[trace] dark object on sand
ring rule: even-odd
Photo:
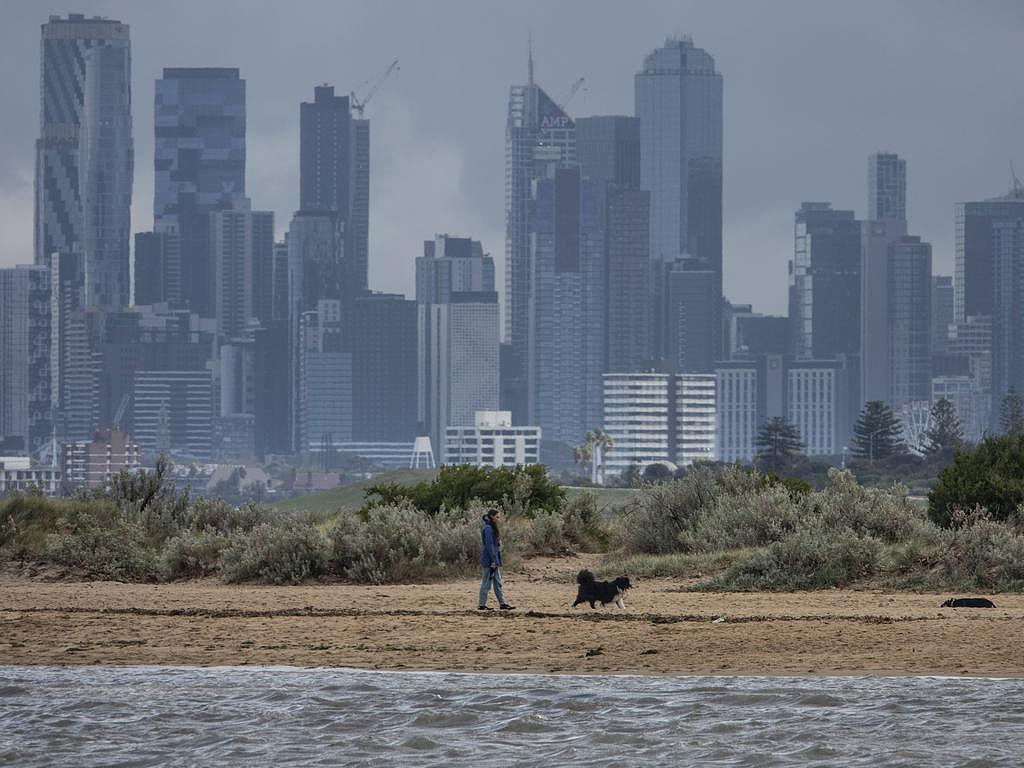
[[[572,607],[588,602],[592,608],[596,608],[595,603],[599,601],[603,605],[614,602],[621,608],[625,608],[623,598],[625,591],[631,588],[630,580],[625,576],[618,577],[613,581],[596,581],[592,573],[588,570],[581,570],[576,578],[579,586],[577,597]]]
[[[996,608],[995,604],[990,600],[986,598],[951,598],[942,603],[941,607],[962,608]]]

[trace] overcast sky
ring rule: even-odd
[[[954,202],[1003,194],[1010,185],[1009,162],[1024,176],[1024,2],[863,2],[753,0],[746,2],[481,1],[253,2],[210,0],[80,2],[64,7],[35,0],[3,0],[0,49],[0,266],[32,262],[34,141],[39,133],[39,26],[52,13],[78,12],[115,18],[131,25],[136,175],[132,225],[135,232],[152,226],[153,84],[164,66],[236,66],[247,81],[247,192],[256,208],[274,210],[278,234],[283,233],[298,201],[298,107],[322,81],[361,95],[395,58],[401,69],[382,85],[365,112],[371,120],[370,282],[372,289],[413,293],[413,260],[436,231],[472,236],[494,255],[503,276],[504,222],[504,129],[508,87],[526,79],[527,34],[532,29],[537,82],[559,101],[577,77],[587,82],[567,108],[572,115],[633,114],[633,77],[646,54],[670,36],[687,35],[713,55],[724,78],[725,125],[724,232],[725,290],[731,301],[752,302],[759,311],[785,313],[788,262],[793,250],[793,214],[803,200],[827,200],[865,215],[867,155],[874,150],[893,150],[907,159],[909,229],[933,244],[936,273],[952,272]]]

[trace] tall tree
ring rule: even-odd
[[[889,405],[883,401],[876,400],[867,402],[861,412],[853,429],[852,450],[855,456],[872,460],[903,454],[907,450],[902,438],[902,429],[901,424]]]
[[[1024,400],[1012,384],[1001,402],[1000,413],[1000,426],[1003,433],[1012,437],[1018,437],[1024,434]]]
[[[768,459],[774,460],[799,454],[803,451],[804,445],[797,427],[783,417],[773,417],[766,420],[761,426],[755,439],[754,444],[757,458],[761,460]]]
[[[964,441],[961,425],[953,404],[945,398],[941,398],[932,405],[931,414],[932,427],[925,432],[922,447],[925,453],[931,456],[945,452],[950,452],[962,446]]]

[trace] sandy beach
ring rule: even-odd
[[[592,611],[588,606],[569,609],[575,596],[574,573],[592,559],[533,560],[505,575],[507,595],[516,611],[482,613],[475,610],[476,580],[426,585],[366,586],[331,584],[290,587],[228,586],[212,581],[149,585],[102,582],[47,582],[10,574],[0,577],[0,664],[121,664],[333,666],[384,669],[574,673],[818,675],[927,675],[1024,676],[1024,595],[996,595],[996,610],[940,609],[944,595],[834,590],[808,593],[688,593],[679,580],[643,580],[627,595],[625,611],[612,606]]]

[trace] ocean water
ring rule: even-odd
[[[449,766],[798,766],[1024,766],[1024,681],[999,679],[675,677],[509,675],[363,671],[343,669],[146,667],[0,667],[0,765],[7,766]]]

